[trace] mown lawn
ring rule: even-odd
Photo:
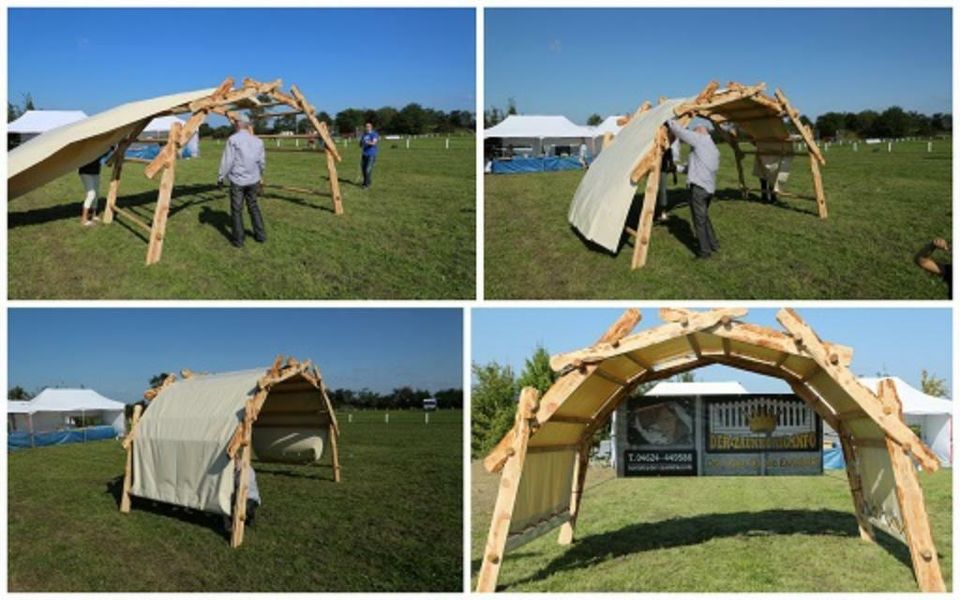
[[[925,142],[897,143],[889,154],[884,146],[832,146],[826,153],[827,164],[822,170],[830,218],[819,221],[814,201],[784,198],[778,206],[759,203],[756,195],[744,202],[737,189],[737,174],[732,152],[724,145],[716,200],[710,210],[722,251],[710,261],[694,261],[695,238],[691,228],[684,177],[670,190],[672,216],[668,224],[654,227],[646,268],[631,272],[632,241],[623,240],[616,256],[584,241],[567,222],[567,212],[583,173],[571,172],[485,176],[485,298],[498,299],[946,299],[946,285],[913,266],[914,253],[934,236],[951,240],[952,223],[950,140],[939,140],[928,155]],[[812,194],[812,182],[807,159],[797,157],[786,189],[803,194]],[[744,165],[750,187],[758,187],[749,156]],[[642,187],[628,223],[634,228],[642,196]]]
[[[343,482],[334,484],[329,466],[297,466],[255,463],[263,504],[240,549],[231,550],[219,516],[189,511],[134,498],[133,510],[125,516],[117,510],[125,457],[118,441],[110,441],[26,450],[9,454],[8,584],[11,592],[223,591],[454,592],[462,589],[462,411],[440,411],[425,425],[422,412],[392,413],[389,424],[384,424],[382,413],[356,413],[352,421],[341,411]]]
[[[500,574],[498,590],[510,592],[583,592],[616,591],[661,592],[918,592],[906,546],[881,533],[879,545],[860,541],[844,471],[828,471],[822,476],[796,477],[725,477],[615,478],[611,469],[591,466],[574,544],[566,547],[556,544],[558,529],[505,555]],[[941,567],[947,586],[951,590],[952,542],[952,473],[947,469],[920,475]],[[472,568],[475,587],[495,497],[497,478],[485,472],[478,461],[472,470]]]
[[[177,162],[177,179],[161,263],[145,268],[146,232],[120,218],[113,226],[80,227],[79,218],[83,189],[74,172],[9,203],[9,296],[16,299],[451,299],[475,297],[475,140],[471,137],[453,137],[446,151],[443,138],[416,139],[407,150],[401,141],[385,141],[374,172],[374,187],[362,191],[357,144],[340,148],[344,160],[338,165],[345,215],[333,215],[325,162],[320,153],[276,150],[268,140],[266,182],[320,191],[320,196],[268,189],[261,201],[268,237],[267,244],[258,244],[249,236],[244,249],[231,247],[228,190],[215,187],[222,145],[206,140],[201,144],[201,158]],[[158,181],[144,178],[142,164],[130,163],[125,166],[119,202],[149,223],[155,209]],[[110,170],[101,173],[101,206],[105,203]]]

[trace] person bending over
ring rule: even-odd
[[[946,283],[948,290],[948,297],[952,299],[952,263],[935,261],[931,258],[933,253],[937,250],[941,250],[945,252],[949,252],[949,247],[946,241],[940,237],[932,241],[919,250],[915,256],[915,263],[922,269],[939,277]]]
[[[362,186],[365,190],[370,187],[372,183],[372,172],[378,154],[379,134],[373,128],[372,123],[365,123],[365,131],[360,140],[362,153],[361,160],[361,166],[363,177],[363,182]]]
[[[254,135],[251,123],[246,120],[237,120],[236,131],[227,141],[221,160],[218,178],[218,185],[222,185],[225,178],[230,184],[230,206],[232,222],[232,244],[240,249],[244,244],[243,206],[244,202],[250,215],[256,241],[262,243],[266,241],[266,235],[263,219],[258,204],[257,198],[265,165],[265,151],[263,142]]]
[[[85,197],[82,204],[81,219],[81,224],[85,226],[91,226],[101,219],[97,216],[99,187],[101,167],[101,162],[110,152],[105,153],[105,154],[78,168],[78,173],[85,190]]]
[[[716,176],[719,166],[719,152],[706,127],[699,125],[690,130],[686,129],[674,120],[667,121],[670,130],[676,138],[690,146],[691,150],[689,155],[686,169],[691,195],[690,203],[694,230],[699,246],[697,258],[706,259],[719,250],[719,244],[709,214],[709,207],[715,191]]]

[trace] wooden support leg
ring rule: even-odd
[[[632,270],[642,268],[646,263],[652,231],[655,207],[661,175],[660,164],[663,150],[661,146],[653,156],[653,166],[647,175],[645,193],[636,231],[631,267]],[[658,140],[662,137],[658,134]]]
[[[810,163],[813,182],[819,217],[824,220],[827,219],[828,215],[824,191],[817,158],[810,152]]]
[[[235,548],[240,546],[243,540],[246,516],[246,503],[248,495],[249,483],[250,453],[251,453],[250,444],[246,443],[241,452],[241,464],[240,479],[236,494],[232,518],[232,522],[231,547]]]
[[[342,215],[343,211],[342,198],[339,184],[335,158],[330,150],[326,150],[325,153],[332,198],[333,198],[334,212],[337,215]]]
[[[498,493],[491,522],[476,589],[477,592],[495,592],[500,569],[504,555],[510,524],[525,460],[530,433],[529,421],[535,413],[539,394],[535,388],[525,388],[521,393],[514,430],[513,444],[509,451],[510,455],[503,466]]]
[[[584,489],[586,473],[589,465],[589,456],[591,445],[592,435],[579,447],[575,469],[571,497],[569,521],[562,523],[557,542],[561,545],[568,545],[572,543]]]
[[[120,144],[116,149],[110,184],[106,204],[103,215],[103,222],[108,225],[113,221],[121,176],[124,162],[123,158],[126,150],[129,144]]]
[[[120,507],[120,511],[124,513],[129,513],[131,506],[130,491],[132,484],[132,471],[133,449],[134,444],[131,442],[127,448],[125,471]],[[134,406],[131,422],[131,432],[134,431],[139,420],[142,410],[142,404]]]
[[[862,482],[853,441],[849,434],[841,428],[838,432],[841,443],[847,477],[852,496],[861,539],[867,541],[876,542],[875,533],[873,527],[867,518],[866,505],[863,492]]]
[[[159,262],[162,254],[165,230],[175,179],[175,157],[172,157],[164,170],[160,184],[157,204],[155,210],[151,228],[148,250],[146,258],[146,265],[151,265]]]
[[[746,200],[748,197],[748,187],[746,183],[742,162],[744,155],[740,150],[738,146],[734,143],[734,150],[739,182],[743,199]]]
[[[915,577],[922,592],[942,592],[946,591],[924,503],[923,493],[919,483],[913,461],[909,454],[909,450],[887,438],[887,447],[890,457],[900,511],[903,523],[905,537],[910,551]],[[899,414],[902,420],[902,406],[892,380],[885,379],[880,382],[879,396],[884,406]]]
[[[328,437],[330,441],[332,468],[334,472],[334,481],[338,483],[341,481],[341,467],[339,459],[338,443],[336,431],[332,423],[328,427]]]

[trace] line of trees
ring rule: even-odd
[[[866,110],[858,112],[829,112],[819,116],[814,124],[819,137],[827,139],[896,138],[909,137],[925,137],[950,134],[952,130],[952,113],[935,113],[931,115],[925,115],[916,111],[906,111],[898,106],[892,106],[881,112]]]
[[[928,115],[915,111],[907,111],[898,106],[892,106],[880,112],[873,110],[865,110],[858,112],[828,112],[817,117],[816,121],[812,121],[805,115],[801,115],[800,120],[805,124],[814,128],[818,138],[829,139],[843,139],[925,137],[952,134],[952,114],[939,112]],[[515,99],[509,98],[506,110],[494,106],[484,112],[484,127],[489,128],[497,124],[510,115],[518,114]],[[587,125],[596,126],[603,122],[603,117],[597,113],[592,113],[587,121]],[[789,124],[788,128],[792,131],[793,127]]]
[[[327,123],[337,135],[350,138],[361,132],[366,122],[371,122],[380,134],[387,135],[394,134],[403,135],[444,134],[476,131],[476,121],[474,113],[466,110],[453,110],[448,112],[422,106],[417,103],[411,103],[399,109],[388,105],[379,109],[361,108],[347,108],[332,116],[327,111],[319,111],[315,115],[319,121]],[[284,132],[301,133],[312,133],[314,129],[306,116],[284,115],[272,118],[264,108],[254,108],[248,112],[256,134],[279,134]],[[225,138],[232,134],[232,128],[226,125],[214,128],[205,123],[200,129],[200,135],[204,137]]]
[[[432,392],[422,389],[405,386],[393,390],[388,393],[378,393],[365,388],[358,391],[341,388],[327,391],[331,401],[336,409],[344,408],[363,409],[390,410],[422,409],[424,398],[436,398],[438,409],[463,409],[463,390],[459,388],[449,388]]]

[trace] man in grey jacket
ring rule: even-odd
[[[218,178],[218,185],[222,185],[224,178],[230,182],[230,203],[232,223],[232,244],[238,248],[244,246],[243,206],[245,202],[252,224],[256,241],[261,243],[267,240],[262,216],[257,201],[257,197],[265,164],[265,151],[263,142],[253,134],[253,129],[249,121],[239,120],[236,124],[236,131],[227,141],[221,160]]]
[[[687,171],[688,182],[691,192],[690,202],[694,231],[699,245],[698,258],[705,259],[720,249],[709,215],[709,206],[715,192],[716,175],[719,167],[719,152],[705,126],[698,126],[691,130],[686,129],[673,120],[667,122],[670,130],[678,139],[692,147],[688,158]]]

